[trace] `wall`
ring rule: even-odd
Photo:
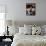
[[[46,0],[0,0],[0,4],[6,4],[7,6],[6,10],[7,8],[6,12],[8,12],[6,16],[6,19],[9,20],[24,21],[46,21],[46,5],[45,7],[46,3]],[[27,3],[30,2],[35,2],[36,4],[36,16],[26,16],[25,11],[25,7],[27,1]]]

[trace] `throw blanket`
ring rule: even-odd
[[[46,36],[34,35],[21,35],[23,34],[19,35],[21,34],[17,34],[14,36],[13,43],[12,42],[11,46],[46,46]]]

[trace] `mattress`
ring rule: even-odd
[[[34,35],[26,35],[20,34],[16,34],[13,39],[13,41],[11,45],[12,46],[46,46],[46,36]]]

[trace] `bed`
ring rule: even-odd
[[[21,29],[20,32],[20,33],[15,34],[13,40],[12,44],[10,45],[13,46],[46,46],[46,35],[42,36],[43,35],[38,35],[40,33],[41,32],[40,29],[41,31],[40,27],[35,28],[38,29],[40,32],[37,33],[37,35],[36,35],[34,35],[35,32],[33,30],[33,35],[30,35],[30,31],[31,27],[30,27],[31,25],[28,26],[29,28],[27,28],[27,25],[23,27],[25,27],[28,29],[26,29],[26,33],[28,33],[28,35],[26,34],[25,36],[25,29],[24,31],[22,26],[20,29]],[[22,23],[20,22],[21,23],[17,22],[16,24],[21,26],[22,25],[23,26],[24,24],[31,24],[28,22],[29,23],[25,22],[27,23],[23,22]],[[39,22],[38,25],[40,25]],[[34,30],[35,30],[35,29],[34,28]],[[31,32],[32,32],[32,31],[31,30]],[[24,33],[24,34],[23,35],[23,33]]]
[[[46,46],[46,36],[34,35],[23,35],[22,33],[22,35],[18,33],[18,34],[15,35],[13,41],[14,42],[10,45],[13,46]]]

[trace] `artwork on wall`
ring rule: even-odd
[[[26,3],[26,16],[35,16],[36,14],[36,4],[34,3]]]

